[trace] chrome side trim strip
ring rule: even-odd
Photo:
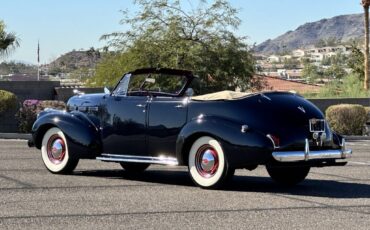
[[[123,162],[144,163],[156,164],[173,165],[178,165],[178,162],[176,158],[163,156],[157,157],[138,156],[130,155],[124,155],[108,154],[104,154],[104,153],[100,156],[95,158],[98,159],[96,160],[115,162]]]

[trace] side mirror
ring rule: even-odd
[[[185,97],[186,96],[190,97],[194,95],[194,90],[192,88],[188,88],[185,93]]]
[[[107,94],[111,94],[110,90],[106,87],[104,87],[104,93]]]

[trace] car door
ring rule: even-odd
[[[136,84],[140,83],[140,79],[132,80],[131,78],[131,74],[126,74],[121,80],[113,92],[105,97],[105,108],[102,112],[102,119],[101,130],[103,146],[103,152],[106,153],[122,155],[139,155],[143,156],[147,155],[146,141],[147,115],[147,109],[149,97],[140,95],[128,95],[128,93]],[[129,85],[133,82],[134,85]]]
[[[146,146],[146,121],[148,97],[142,96],[110,96],[106,98],[106,109],[105,114],[108,114],[103,120],[102,138],[103,142],[103,152],[106,153],[124,155],[147,155]]]
[[[153,156],[175,156],[177,136],[186,122],[187,116],[187,108],[188,110],[187,102],[188,102],[187,98],[175,97],[153,97],[149,104],[148,123],[147,141],[148,149],[148,155]]]

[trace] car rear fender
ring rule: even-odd
[[[241,167],[254,164],[261,164],[268,160],[273,150],[273,144],[266,136],[256,130],[250,129],[242,130],[242,124],[237,122],[220,117],[212,116],[205,116],[193,120],[186,124],[182,129],[178,137],[176,147],[176,155],[180,165],[187,165],[187,157],[192,144],[195,140],[201,136],[211,136],[220,141],[230,164],[234,167]]]
[[[100,153],[101,147],[101,142],[99,136],[99,130],[86,114],[78,111],[68,112],[57,110],[48,110],[40,113],[32,128],[32,133],[33,141],[35,146],[40,149],[42,143],[42,139],[45,133],[49,128],[53,127],[57,127],[62,130],[66,137],[68,142],[68,146],[71,157],[82,158],[93,158]]]

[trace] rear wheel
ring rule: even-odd
[[[208,136],[204,136],[197,139],[193,144],[190,150],[189,155],[188,163],[189,171],[191,177],[195,184],[203,188],[208,188],[212,189],[217,188],[223,185],[227,180],[231,178],[235,170],[230,168],[228,164],[227,159],[221,146],[219,142],[215,139]]]
[[[272,179],[278,183],[285,185],[295,185],[303,181],[307,176],[310,170],[310,167],[276,167],[266,166],[267,171]]]
[[[71,158],[68,148],[68,144],[65,136],[63,132],[59,128],[53,127],[48,130],[43,137],[42,141],[41,152],[43,162],[46,167],[50,172],[58,174],[66,174],[71,173],[75,169],[77,165],[79,160]]]
[[[145,163],[133,163],[121,162],[120,164],[125,170],[126,171],[132,173],[140,173],[146,170],[150,165],[151,164]]]

